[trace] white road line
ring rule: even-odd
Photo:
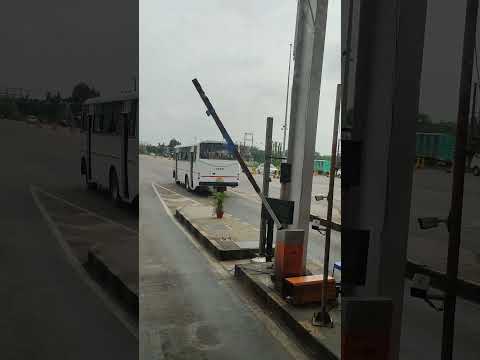
[[[158,187],[175,194],[191,201],[199,205],[201,205],[201,203],[195,200],[185,196],[179,193],[162,186],[156,183],[152,183],[152,185],[157,186],[159,186]]]
[[[251,201],[258,203],[261,203],[261,200],[255,197],[250,196],[245,193],[234,190],[231,191],[231,192],[248,200]],[[259,195],[254,194],[257,196]]]
[[[227,286],[225,287],[233,298],[239,298],[243,300],[242,303],[261,321],[262,321],[266,328],[283,346],[290,354],[294,358],[298,360],[307,360],[306,355],[298,347],[273,320],[257,305],[243,294],[233,291],[235,290],[227,281],[223,283]],[[167,214],[175,225],[181,230],[192,244],[196,248],[202,253],[217,274],[221,275],[222,279],[230,280],[231,278],[229,272],[223,266],[213,259],[211,255],[196,241],[194,239],[191,235],[176,219],[172,214],[165,202],[156,188],[157,184],[151,183],[152,187],[155,193],[165,210]]]
[[[34,201],[36,205],[58,243],[63,250],[69,263],[77,273],[80,278],[102,301],[106,307],[125,327],[137,340],[138,338],[138,331],[134,325],[132,325],[121,309],[107,297],[99,285],[92,280],[85,270],[76,256],[72,252],[69,245],[67,244],[55,223],[39,199],[36,193],[38,189],[31,185],[30,190]]]
[[[133,229],[125,225],[115,221],[93,212],[87,209],[77,205],[56,195],[50,193],[34,185],[30,185],[31,189],[36,190],[34,191],[40,192],[52,198],[60,201],[70,206],[79,210],[83,211],[88,214],[104,221],[118,226],[131,233],[138,234],[138,230]]]
[[[187,238],[191,242],[195,248],[201,252],[206,258],[209,263],[218,275],[221,275],[222,279],[228,276],[228,272],[226,272],[224,268],[212,259],[211,255],[206,252],[206,251],[192,236],[177,220],[171,212],[164,200],[158,191],[156,186],[162,187],[159,184],[151,183],[153,189],[157,197],[164,208],[167,214],[171,220],[177,227]]]

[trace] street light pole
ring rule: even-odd
[[[287,124],[288,110],[289,90],[289,83],[290,77],[291,61],[292,49],[292,45],[290,42],[289,66],[288,69],[287,88],[286,101],[285,118],[283,128],[284,133],[283,136],[283,146],[282,151],[284,157],[285,155],[285,148],[286,138]]]

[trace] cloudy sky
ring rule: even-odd
[[[126,0],[122,1],[112,0],[84,0],[80,1],[64,0],[48,0],[40,1],[18,0],[8,2],[8,11],[6,5],[0,23],[0,34],[2,34],[2,47],[0,59],[0,89],[11,88],[22,88],[30,90],[33,96],[44,96],[46,91],[59,91],[62,96],[70,96],[74,85],[82,80],[100,90],[103,95],[116,94],[133,87],[133,76],[138,76],[138,33],[139,29],[138,0]]]
[[[243,141],[244,132],[253,132],[255,145],[263,146],[265,134],[265,120],[267,116],[274,116],[274,141],[281,141],[283,137],[281,127],[284,121],[289,49],[289,43],[293,42],[297,5],[297,0],[245,0],[241,1],[207,0],[162,1],[154,0],[141,0],[140,5],[140,91],[141,100],[140,140],[148,143],[168,142],[173,136],[184,143],[205,139],[219,139],[220,134],[212,119],[205,116],[205,109],[190,80],[197,77],[235,141]],[[316,151],[323,153],[330,152],[336,85],[340,80],[340,0],[332,0],[329,5],[322,85],[320,100]]]

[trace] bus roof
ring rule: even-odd
[[[130,92],[132,93],[127,93],[111,96],[104,96],[96,97],[88,99],[84,102],[85,105],[92,104],[108,103],[121,101],[130,100],[134,100],[138,99],[138,92]]]

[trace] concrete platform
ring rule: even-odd
[[[251,263],[247,264],[239,264],[235,266],[235,276],[244,284],[248,287],[296,334],[298,338],[313,354],[314,358],[323,359],[333,359],[338,360],[341,356],[341,310],[340,305],[330,311],[330,314],[334,322],[334,328],[324,328],[313,326],[311,323],[313,313],[320,310],[320,304],[299,306],[294,306],[286,302],[273,288],[273,284],[270,279],[270,275],[274,272],[271,267],[273,263]]]
[[[223,219],[217,219],[212,210],[212,207],[204,206],[192,205],[176,209],[175,215],[178,220],[185,225],[190,232],[195,236],[198,241],[218,259],[222,261],[229,260],[251,258],[255,257],[258,250],[258,244],[259,232],[254,230],[253,226],[249,224],[240,222],[225,212]]]
[[[40,189],[36,189],[35,193],[38,199],[69,249],[78,261],[99,284],[106,289],[134,316],[138,318],[138,301],[139,247],[138,232],[119,223],[109,220]]]
[[[95,245],[88,250],[88,260],[85,266],[90,273],[95,277],[97,281],[108,288],[122,303],[129,311],[138,318],[139,306],[139,269],[138,260],[139,256],[138,243],[132,242],[122,242],[115,244],[111,243]]]

